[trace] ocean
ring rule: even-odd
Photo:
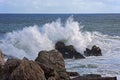
[[[78,60],[72,59],[66,59],[65,62],[66,67],[68,71],[76,71],[80,73],[81,75],[86,74],[100,74],[103,76],[117,76],[118,80],[120,80],[120,14],[0,14],[0,48],[5,55],[10,56],[11,56],[22,59],[24,57],[26,57],[32,60],[34,60],[37,56],[39,51],[44,50],[49,50],[54,49],[54,47],[56,42],[62,40],[64,41],[66,45],[73,45],[77,51],[79,51],[82,55],[86,48],[90,48],[94,45],[96,45],[100,47],[102,51],[103,56],[96,56],[98,57],[93,56],[87,57],[84,59],[76,59]]]

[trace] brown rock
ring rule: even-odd
[[[3,67],[5,63],[4,58],[4,56],[1,50],[0,51],[0,79],[3,80],[4,77],[3,72]]]
[[[46,79],[50,79],[48,78],[52,79],[49,77],[54,77],[55,79],[59,78],[59,77],[57,73],[53,68],[54,67],[48,66],[47,66],[44,64],[38,63],[44,71]]]
[[[18,67],[10,74],[9,79],[10,80],[45,80],[44,72],[41,68],[36,62],[27,60],[21,60],[21,61]]]
[[[48,80],[56,80],[55,77],[49,77]]]
[[[11,74],[15,68],[16,69],[18,67],[21,61],[22,60],[16,59],[11,59],[13,58],[9,59],[8,59],[5,64],[4,67],[5,74],[6,73]]]
[[[65,80],[69,80],[69,77],[66,72],[64,60],[62,54],[56,50],[52,50],[50,51],[43,51],[39,52],[38,56],[35,61],[39,62],[39,63],[48,67],[52,69],[53,69],[53,73],[55,78],[57,79],[55,80],[60,80],[64,79]],[[49,75],[49,74],[50,73],[46,74]]]
[[[8,80],[8,79],[10,75],[13,71],[14,70],[15,70],[18,65],[19,67],[20,61],[19,59],[8,59],[4,65],[1,71],[0,72],[0,80]]]
[[[23,60],[15,59],[8,59],[5,64],[3,69],[3,73],[1,77],[0,75],[0,80],[45,80],[44,71],[42,69],[36,62],[27,60],[25,57]]]
[[[0,66],[3,66],[5,64],[4,57],[4,56],[1,50],[0,51]]]

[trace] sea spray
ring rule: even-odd
[[[37,25],[26,27],[25,27],[21,30],[10,32],[6,33],[4,38],[1,39],[0,48],[3,52],[4,54],[12,56],[19,58],[27,57],[27,58],[31,59],[35,59],[39,51],[44,50],[49,50],[54,49],[55,43],[58,41],[64,41],[66,45],[73,45],[76,49],[78,51],[82,54],[87,47],[91,48],[92,45],[96,45],[100,47],[102,50],[103,55],[114,54],[117,52],[114,50],[118,50],[119,53],[120,49],[120,45],[119,47],[120,41],[120,37],[118,36],[113,38],[113,36],[106,35],[98,32],[93,32],[83,31],[83,26],[78,22],[73,20],[73,17],[69,17],[65,23],[64,25],[59,18],[58,20],[57,20],[50,23],[47,23],[42,26],[37,26]]]

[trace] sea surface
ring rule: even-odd
[[[30,59],[34,60],[37,56],[39,51],[44,50],[49,50],[54,49],[55,43],[58,41],[62,40],[67,45],[73,45],[77,51],[79,51],[82,55],[86,48],[90,48],[90,50],[93,45],[96,45],[100,47],[102,51],[103,56],[95,57],[96,56],[86,57],[86,59],[76,59],[78,60],[72,59],[66,59],[65,61],[66,67],[68,71],[76,71],[80,73],[81,75],[86,74],[100,74],[103,76],[117,76],[118,80],[120,80],[120,14],[0,14],[0,48],[5,55],[10,56],[16,57],[22,59],[24,56]]]

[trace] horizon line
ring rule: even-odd
[[[1,13],[0,11],[0,14],[120,14],[120,13]]]

